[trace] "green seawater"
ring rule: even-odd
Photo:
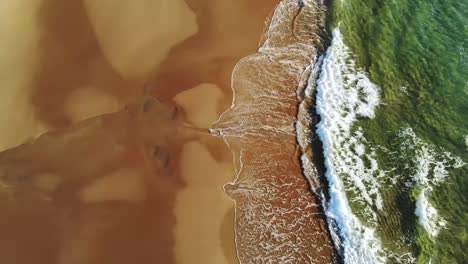
[[[357,66],[367,72],[370,80],[380,87],[380,104],[373,119],[359,119],[356,125],[362,127],[368,145],[375,149],[379,169],[385,171],[386,180],[382,178],[379,190],[384,200],[382,209],[370,208],[377,214],[376,231],[388,255],[387,262],[392,263],[410,262],[425,263],[468,263],[468,165],[459,164],[468,162],[468,0],[334,0],[329,7],[330,18],[329,29],[340,28],[345,43],[353,53]],[[432,236],[424,229],[415,213],[418,198],[424,190],[430,205],[436,210],[441,224],[436,236]],[[352,201],[354,193],[347,193],[351,207],[364,224],[372,225],[359,211],[368,205]],[[444,170],[447,174],[442,181],[433,180],[426,185],[415,184],[414,176],[426,173],[427,178],[436,179]]]

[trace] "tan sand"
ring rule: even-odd
[[[97,40],[106,58],[118,73],[126,79],[141,78],[155,70],[158,65],[167,55],[171,47],[181,42],[198,31],[195,19],[195,15],[183,0],[170,0],[108,1],[84,0],[84,4],[93,29],[96,34]]]
[[[185,114],[188,121],[196,127],[209,129],[212,123],[216,121],[220,114],[217,106],[223,103],[224,96],[220,88],[213,84],[205,83],[193,88],[182,92],[178,94],[174,97],[174,101],[181,107]]]
[[[180,174],[186,185],[177,196],[175,208],[177,222],[175,231],[177,263],[185,264],[200,263],[212,264],[225,263],[235,263],[236,259],[232,259],[229,253],[235,247],[231,236],[227,236],[221,232],[225,215],[233,208],[233,202],[224,194],[223,185],[234,178],[234,169],[232,161],[219,162],[201,141],[192,141],[183,146],[180,157]],[[216,105],[222,101],[222,94],[218,87],[212,84],[203,84],[178,94],[173,100],[180,106],[194,126],[202,128],[210,127],[212,123],[216,121],[220,113],[216,111]],[[233,227],[227,232],[233,232]],[[225,153],[230,151],[224,148]]]
[[[71,92],[66,99],[64,103],[64,110],[73,123],[77,123],[78,122],[86,119],[104,114],[115,112],[119,110],[122,106],[114,96],[107,94],[100,90],[94,87],[83,87]]]
[[[0,125],[0,151],[13,147],[44,132],[82,123],[84,119],[112,112],[143,94],[144,85],[149,84],[151,93],[166,102],[175,101],[179,104],[186,122],[196,127],[207,128],[231,103],[230,79],[233,66],[241,58],[255,51],[267,16],[278,0],[253,1],[247,0],[160,0],[106,1],[18,0],[0,3]],[[69,173],[56,174],[46,171],[28,188],[57,195],[55,199],[40,199],[25,192],[14,194],[12,203],[7,188],[0,182],[0,210],[5,213],[0,221],[0,232],[6,240],[17,239],[19,245],[16,249],[6,242],[0,242],[0,263],[30,263],[33,258],[36,263],[55,264],[57,251],[61,251],[60,264],[153,263],[157,260],[164,263],[236,263],[234,244],[232,202],[223,196],[222,185],[231,180],[234,173],[231,154],[220,139],[203,136],[185,145],[184,141],[174,143],[167,153],[153,149],[155,158],[145,167],[158,166],[168,160],[171,177],[153,178],[146,172],[144,180],[153,179],[149,190],[141,191],[136,173],[108,171],[97,181],[85,171],[106,162],[109,149],[99,148],[78,152],[90,146],[72,147],[68,145],[53,146],[60,155],[44,157],[40,151],[32,155],[40,160],[65,160],[58,166]],[[143,162],[141,153],[131,150],[122,163],[138,164]],[[64,192],[62,179],[76,174],[87,175],[89,181],[68,182]],[[90,140],[89,145],[106,143],[105,131],[98,138]],[[159,134],[158,123],[152,118],[145,120]],[[73,237],[68,245],[61,243]],[[133,180],[121,175],[133,175]],[[197,165],[205,165],[204,172]],[[144,195],[149,198],[140,203]]]
[[[0,118],[0,151],[17,145],[23,142],[35,134],[45,131],[47,126],[42,122],[38,120],[33,107],[30,105],[29,100],[31,93],[29,86],[33,78],[33,73],[38,64],[37,49],[39,33],[35,26],[37,22],[39,5],[41,1],[37,0],[25,1],[0,1],[0,8]]]
[[[143,173],[137,169],[133,168],[123,168],[97,179],[89,185],[82,189],[81,188],[80,195],[81,201],[85,203],[93,203],[111,201],[119,201],[140,202],[144,200],[145,196],[145,188],[144,184]]]
[[[229,259],[229,251],[234,248],[234,242],[231,236],[224,236],[222,229],[225,215],[229,213],[233,206],[233,202],[226,197],[223,190],[223,185],[232,179],[233,175],[233,168],[232,163],[227,162],[221,163],[217,163],[204,146],[197,142],[192,142],[185,145],[182,151],[181,158],[181,174],[187,185],[178,195],[175,208],[177,221],[175,233],[176,241],[176,249],[177,263],[205,263],[209,264],[226,263],[235,263],[236,259]],[[228,232],[234,232],[232,223]],[[233,219],[229,219],[231,223]]]
[[[3,238],[0,242],[0,263],[27,264],[31,263],[46,264],[57,263],[51,260],[60,255],[61,263],[71,264],[127,264],[137,260],[142,263],[172,263],[176,260],[173,253],[174,243],[172,226],[175,222],[174,207],[175,194],[180,187],[172,162],[161,162],[155,150],[166,151],[169,161],[175,161],[177,150],[184,141],[186,129],[168,115],[171,108],[155,101],[149,106],[147,97],[119,112],[94,118],[64,129],[46,133],[35,140],[0,153],[0,181],[5,189],[0,191],[0,209],[2,216],[0,228]],[[51,226],[47,226],[47,235],[32,230],[45,227],[35,225],[38,218],[50,222]],[[35,251],[38,242],[48,247],[48,251]],[[156,130],[151,120],[156,122],[160,129]]]

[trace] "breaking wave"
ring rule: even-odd
[[[415,214],[418,218],[418,222],[428,234],[431,239],[434,239],[442,229],[446,227],[447,223],[438,213],[437,209],[431,203],[428,197],[435,188],[446,181],[449,176],[449,169],[455,169],[463,167],[465,164],[461,158],[455,156],[449,152],[445,151],[439,151],[433,146],[424,142],[422,139],[418,138],[413,130],[409,127],[400,130],[399,137],[403,139],[401,146],[401,153],[409,153],[413,157],[407,165],[407,168],[412,168],[411,179],[407,184],[413,186],[417,193]]]
[[[447,223],[444,219],[439,216],[437,211],[431,204],[428,200],[425,194],[426,190],[427,189],[423,189],[419,194],[417,198],[416,204],[416,208],[415,213],[419,220],[419,224],[424,228],[431,238],[436,237],[440,230],[445,227]]]
[[[381,242],[375,234],[377,216],[373,208],[382,209],[382,198],[379,192],[379,178],[384,177],[383,173],[378,167],[374,150],[367,145],[362,129],[353,125],[358,118],[373,118],[375,110],[379,103],[380,88],[371,82],[365,73],[357,68],[348,47],[344,44],[342,35],[337,27],[333,32],[332,42],[325,55],[317,84],[317,94],[316,109],[322,120],[317,124],[317,133],[323,144],[326,172],[326,177],[328,181],[330,198],[325,207],[326,213],[332,229],[336,226],[340,235],[340,241],[336,241],[343,250],[343,255],[345,263],[384,263],[386,259],[382,247]],[[362,223],[352,211],[349,201],[363,205],[362,215],[368,219],[368,223]]]
[[[397,256],[383,246],[376,230],[381,227],[378,220],[380,213],[391,208],[384,208],[382,191],[398,182],[404,182],[406,187],[411,189],[415,202],[415,212],[417,222],[433,240],[443,228],[447,227],[447,221],[438,213],[437,206],[430,201],[433,189],[446,181],[450,170],[463,167],[465,163],[459,158],[420,139],[410,127],[404,127],[397,134],[400,140],[398,153],[390,153],[384,146],[374,146],[366,139],[364,130],[355,122],[359,119],[372,118],[379,103],[380,88],[370,81],[366,73],[358,68],[349,49],[344,43],[340,32],[338,28],[333,30],[331,44],[323,59],[317,84],[316,110],[321,119],[317,126],[317,134],[322,142],[326,169],[326,177],[329,187],[329,200],[324,204],[330,227],[339,236],[333,236],[342,252],[345,263],[384,263],[392,259],[401,263],[413,263],[416,259],[409,253]],[[376,157],[383,155],[397,155],[404,159],[404,171],[397,172],[395,168],[380,168]],[[392,167],[398,164],[386,164]]]

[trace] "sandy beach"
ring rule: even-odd
[[[233,106],[224,113],[211,129],[212,133],[225,139],[235,155],[237,175],[236,180],[225,187],[227,193],[236,203],[235,210],[236,214],[235,225],[237,250],[240,261],[248,263],[335,263],[337,255],[327,228],[327,224],[323,212],[320,207],[320,200],[312,194],[315,186],[310,186],[304,175],[303,166],[300,161],[301,149],[298,143],[300,134],[298,123],[303,121],[298,119],[299,106],[303,99],[303,93],[318,57],[318,48],[320,44],[318,33],[324,22],[320,12],[320,5],[314,3],[300,4],[296,1],[281,1],[275,10],[258,52],[245,58],[237,64],[234,70],[232,87],[234,94]]]
[[[43,148],[53,154],[42,160],[61,173],[40,173],[40,161],[27,164],[35,176],[33,184],[1,184],[1,205],[5,221],[0,221],[0,229],[6,240],[21,246],[14,250],[5,242],[0,243],[0,262],[23,264],[32,260],[36,263],[126,263],[133,261],[144,263],[237,263],[234,244],[233,203],[224,193],[223,185],[235,178],[232,154],[222,140],[208,135],[208,129],[231,104],[232,94],[230,86],[232,69],[238,60],[256,51],[267,18],[277,2],[272,0],[254,3],[250,1],[166,0],[139,0],[126,3],[103,1],[55,1],[20,0],[10,4],[0,4],[0,50],[3,60],[0,64],[1,85],[0,150],[4,151],[27,141],[32,142],[31,149],[24,147],[18,151],[34,160],[37,150]],[[99,147],[107,136],[87,123],[87,119],[118,111],[144,94],[157,97],[165,104],[177,107],[178,117],[185,126],[196,128],[205,135],[179,141],[167,146],[167,153],[157,152],[157,158],[168,163],[166,168],[171,177],[170,184],[164,184],[165,179],[153,179],[148,171],[152,168],[139,149],[147,143],[140,141],[123,143],[123,157],[118,150]],[[97,143],[83,149],[89,156],[80,160],[80,154],[66,155],[50,146],[59,146],[71,131],[65,130],[71,126],[90,127]],[[101,166],[107,170],[92,177],[87,171],[73,172],[76,166],[84,166],[90,171]],[[63,180],[64,174],[85,175],[86,180],[73,181]],[[40,134],[58,129],[63,132],[46,134],[50,141],[34,140]],[[106,160],[93,157],[110,157],[111,165],[102,165]],[[110,115],[112,120],[122,118],[120,113]],[[3,161],[8,160],[12,152],[5,152]],[[41,240],[41,248],[30,242]]]

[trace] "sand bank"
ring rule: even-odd
[[[187,142],[182,148],[179,161],[179,172],[185,184],[184,188],[177,195],[175,207],[176,221],[175,236],[177,263],[210,263],[214,264],[221,263],[236,263],[237,259],[233,253],[235,249],[233,237],[233,218],[229,219],[234,203],[224,194],[223,185],[234,178],[234,169],[232,158],[219,160],[220,155],[214,156],[221,151],[224,152],[222,156],[230,157],[230,150],[223,145],[220,139],[212,138],[207,133],[202,140]],[[223,94],[217,86],[206,83],[180,93],[174,98],[176,105],[180,106],[193,126],[200,128],[206,128],[216,121],[221,112],[215,107],[222,102]],[[204,144],[208,141],[218,141],[217,149],[208,150],[214,144]],[[231,228],[223,230],[223,226],[226,216]]]
[[[37,20],[39,7],[41,1],[22,1],[6,2],[4,1],[0,3],[0,56],[3,60],[0,64],[0,82],[1,86],[0,93],[0,129],[2,132],[0,136],[0,150],[4,150],[11,147],[18,145],[37,133],[44,132],[47,128],[46,124],[38,119],[34,108],[30,103],[31,91],[30,86],[38,63],[38,56],[37,58],[39,33],[35,26]]]
[[[48,131],[68,131],[46,134],[51,139],[22,147],[28,159],[33,161],[35,179],[17,190],[4,182],[0,185],[0,204],[5,217],[0,222],[0,229],[7,242],[1,244],[0,263],[31,263],[107,263],[235,263],[233,231],[233,213],[231,201],[223,196],[222,185],[231,180],[234,174],[231,154],[221,140],[200,135],[173,141],[162,148],[150,148],[154,141],[140,141],[147,136],[161,132],[154,118],[137,119],[136,123],[145,121],[150,126],[134,135],[123,132],[135,125],[110,126],[109,131],[89,123],[86,119],[112,113],[143,95],[143,86],[149,87],[146,92],[159,98],[168,105],[179,104],[181,119],[186,125],[206,129],[231,103],[230,80],[232,69],[239,59],[255,51],[267,16],[277,1],[271,0],[255,3],[251,1],[211,0],[140,0],[122,3],[114,1],[59,1],[18,0],[13,3],[1,4],[0,32],[2,61],[0,65],[0,111],[0,150],[6,150]],[[67,144],[61,139],[62,134],[78,136],[86,126],[97,136]],[[108,144],[113,133],[120,138],[126,138],[116,150]],[[5,163],[15,168],[13,175],[22,175],[23,165]],[[152,177],[151,169],[166,163],[159,176]],[[60,173],[48,171],[42,164],[52,164]],[[8,241],[16,241],[18,248],[13,249]],[[93,172],[97,168],[107,168],[103,171]],[[49,156],[42,154],[47,148]]]

